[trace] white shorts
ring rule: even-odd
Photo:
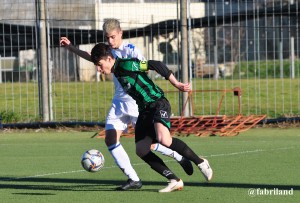
[[[132,124],[134,128],[136,123],[138,115],[138,107],[135,101],[134,100],[126,101],[113,100],[112,105],[109,111],[106,119],[105,130],[110,130],[112,129],[117,130],[121,130],[126,131],[128,127],[129,124]]]

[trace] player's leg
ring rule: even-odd
[[[158,122],[154,123],[154,124],[157,134],[157,138],[160,143],[166,146],[182,155],[196,164],[200,170],[207,181],[210,181],[212,178],[213,172],[207,160],[203,159],[196,155],[194,151],[185,143],[179,139],[175,138],[172,138],[168,129],[164,124]]]
[[[177,152],[184,157],[195,163],[198,167],[204,176],[207,181],[211,180],[213,173],[212,169],[211,168],[208,163],[208,161],[203,159],[196,155],[194,151],[185,143],[179,139],[175,138],[172,137],[170,133],[170,116],[171,108],[169,103],[167,99],[165,98],[164,98],[156,102],[156,104],[153,109],[151,109],[154,113],[153,118],[154,122],[154,126],[158,142],[171,149]]]
[[[136,172],[132,166],[128,155],[120,142],[120,138],[123,131],[126,129],[127,125],[123,122],[122,118],[123,114],[120,112],[122,109],[118,103],[116,105],[114,102],[111,108],[107,117],[106,124],[105,126],[106,130],[105,142],[111,154],[115,161],[115,162],[122,171],[128,178],[127,183],[117,188],[117,189],[122,190],[134,189],[138,189],[142,187],[142,184]]]
[[[144,111],[140,113],[137,121],[135,131],[136,152],[139,157],[143,160],[154,170],[161,175],[169,180],[170,182],[168,186],[159,192],[170,192],[176,190],[180,190],[183,188],[183,184],[182,180],[177,177],[165,164],[161,159],[150,150],[151,145],[156,136],[155,130],[153,124],[152,114],[151,111]]]
[[[174,151],[168,148],[161,144],[157,143],[151,145],[151,150],[154,151],[161,153],[163,155],[168,156],[174,159],[179,162],[180,161],[181,161],[183,157],[181,155]]]
[[[180,190],[183,188],[183,184],[182,180],[175,175],[165,164],[161,159],[150,150],[150,147],[153,139],[147,136],[143,139],[137,142],[136,145],[136,152],[139,157],[143,160],[155,171],[161,175],[169,180],[169,183],[167,187],[160,190],[158,191],[161,192],[171,192],[176,190]]]
[[[159,152],[163,155],[168,156],[174,159],[181,165],[184,170],[188,175],[192,175],[193,173],[193,167],[190,161],[186,158],[182,156],[178,153],[175,151],[168,148],[161,144],[157,143],[151,145],[151,150]]]

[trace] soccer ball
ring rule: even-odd
[[[91,149],[87,151],[82,155],[81,162],[81,164],[84,169],[89,172],[96,172],[103,168],[105,160],[103,155],[99,150],[93,149]]]

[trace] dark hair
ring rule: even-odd
[[[109,56],[111,56],[113,59],[114,57],[111,52],[111,47],[108,45],[103,43],[99,43],[97,44],[96,44],[93,48],[91,52],[91,61],[95,64],[96,64],[100,61],[99,60],[107,58]]]

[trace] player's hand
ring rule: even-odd
[[[169,80],[172,85],[178,89],[183,92],[187,92],[191,91],[191,87],[190,83],[182,83],[177,80],[173,74],[172,73],[169,77]]]
[[[69,46],[71,44],[70,40],[66,37],[61,37],[60,40],[60,45],[63,46]]]
[[[175,84],[175,87],[181,91],[183,92],[187,92],[191,91],[191,87],[190,83],[183,83],[179,82]]]

